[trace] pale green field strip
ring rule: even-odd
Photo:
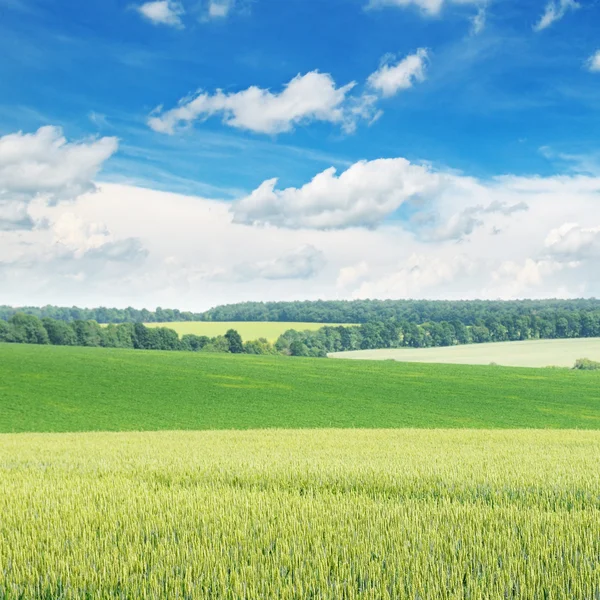
[[[291,329],[298,331],[310,330],[314,331],[326,326],[338,326],[335,324],[290,322],[195,322],[148,323],[144,324],[148,327],[167,327],[176,331],[179,335],[190,334],[212,337],[225,334],[230,329],[235,329],[242,337],[244,341],[265,338],[271,342],[275,342],[280,335]]]
[[[300,598],[441,599],[570,598],[595,600],[600,593],[600,432],[563,431],[273,430],[268,431],[50,434],[9,434],[0,436],[0,598],[225,598],[229,599]]]
[[[572,367],[578,358],[587,358],[600,361],[600,338],[580,338],[576,339],[538,340],[476,344],[434,348],[411,348],[368,350],[332,353],[328,356],[333,358],[371,360],[394,360],[404,362],[412,362],[486,365],[492,363],[505,366],[526,367],[545,367],[549,366]]]

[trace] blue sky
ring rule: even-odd
[[[62,245],[49,225],[59,209],[76,215],[89,238],[88,216],[78,213],[123,186],[220,201],[238,227],[272,227],[305,232],[295,247],[260,253],[249,264],[230,256],[209,266],[194,264],[191,256],[168,256],[208,278],[216,289],[209,298],[198,301],[187,277],[190,305],[266,296],[274,279],[282,284],[276,295],[353,297],[367,292],[323,286],[309,266],[291,278],[239,277],[243,266],[256,275],[284,256],[315,250],[315,269],[336,282],[344,268],[359,271],[356,283],[393,277],[412,256],[448,255],[443,244],[451,242],[467,257],[481,252],[467,249],[480,222],[492,231],[508,229],[488,220],[492,215],[534,218],[532,199],[515,197],[518,181],[544,180],[543,193],[562,176],[573,184],[566,192],[594,206],[600,131],[600,68],[599,1],[545,0],[367,0],[162,0],[147,3],[110,0],[0,0],[0,121],[0,136],[29,135],[48,125],[62,131],[66,144],[88,144],[114,138],[116,147],[75,177],[80,184],[86,176],[98,190],[95,200],[82,201],[83,194],[53,197],[44,183],[26,200],[0,178],[0,202],[28,204],[18,221],[37,224],[17,234],[20,246],[42,244],[34,234]],[[358,162],[385,159],[404,159],[442,180],[421,187],[421,171],[410,170],[385,190],[341,186],[335,218],[318,211],[309,218],[296,204],[311,205],[313,191],[297,192],[317,175],[335,166],[338,175]],[[332,239],[336,231],[355,227],[384,235],[400,221],[404,226],[400,235],[408,235],[387,266],[357,257],[328,256],[316,234]],[[559,295],[595,292],[595,287],[580,274],[576,290],[571,279],[507,292],[472,281],[451,290],[403,287],[398,293],[412,295]],[[13,301],[68,301],[59,292],[64,277],[80,277],[81,257],[96,246],[88,246],[64,272],[64,263],[46,287],[22,286],[24,274],[17,274],[15,247],[7,243],[0,264],[10,265]],[[497,256],[492,272],[506,262],[547,261],[547,235],[565,225],[597,227],[576,213],[561,214],[555,197],[538,202],[558,215],[540,238],[540,250],[516,257]],[[121,264],[117,281],[127,281],[157,254],[134,226],[120,236],[144,249],[131,264],[131,274]],[[178,301],[177,285],[167,297],[139,286],[136,296],[111,298],[116,304]],[[178,106],[187,106],[204,93],[201,108],[188,119],[171,118]],[[88,297],[84,283],[70,291],[76,301],[105,303],[100,295]],[[253,86],[276,100],[263,106],[243,93]],[[109,243],[121,243],[107,222],[118,217],[98,214]],[[306,84],[280,105],[286,85],[295,78]],[[398,185],[420,187],[415,193],[391,200]],[[457,198],[468,186],[475,205],[461,205]],[[375,285],[367,291],[395,297],[396,291]],[[359,209],[378,193],[376,210]],[[382,78],[386,75],[404,73],[401,84]],[[164,195],[163,205],[167,211],[177,197]],[[498,176],[509,178],[506,189],[499,190]],[[552,276],[575,268],[553,266]],[[588,177],[592,195],[577,177]],[[260,189],[260,207],[249,208]],[[286,187],[301,195],[278,195]],[[270,179],[279,181],[270,187],[260,187]],[[528,210],[509,209],[523,202]],[[313,109],[294,108],[307,101]],[[387,248],[380,239],[368,243]]]

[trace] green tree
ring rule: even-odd
[[[300,340],[295,340],[291,342],[289,349],[291,356],[299,356],[304,357],[309,356],[309,350],[307,346]]]
[[[0,319],[0,342],[13,342],[14,338],[12,328],[6,321]]]
[[[240,335],[237,331],[233,329],[229,329],[224,336],[227,340],[229,345],[229,350],[231,353],[238,354],[244,352],[244,348],[242,339]]]
[[[17,313],[9,320],[12,327],[12,333],[14,340],[19,343],[38,344],[49,344],[50,342],[47,332],[41,320],[37,317],[33,315],[29,315],[22,313]]]
[[[192,351],[196,352],[202,350],[206,345],[210,343],[210,338],[206,336],[200,336],[192,334],[187,334],[182,336],[181,341],[181,349],[187,351]]]
[[[64,321],[61,321],[48,318],[44,318],[42,321],[43,325],[47,332],[50,343],[54,345],[63,345],[72,346],[77,344],[77,337],[73,328],[70,324]]]
[[[77,341],[77,345],[80,346],[97,347],[102,345],[103,337],[101,326],[95,321],[85,321],[77,320],[72,323],[73,330],[75,331]]]

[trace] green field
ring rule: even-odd
[[[578,338],[576,339],[540,340],[476,344],[431,348],[412,348],[365,350],[332,353],[328,355],[333,358],[371,360],[393,360],[407,362],[485,365],[492,363],[505,366],[524,367],[545,367],[549,366],[572,367],[578,358],[589,358],[600,362],[600,338]]]
[[[563,428],[600,429],[600,372],[522,369],[482,366],[432,365],[370,361],[352,361],[283,357],[148,351],[94,348],[0,344],[0,432],[118,430],[177,430],[291,428],[437,428]]]
[[[317,431],[196,432],[0,435],[0,598],[215,598],[236,599],[294,598],[445,599],[566,598],[595,600],[600,593],[600,432],[560,431]]]
[[[320,323],[276,322],[206,322],[194,321],[190,322],[146,323],[146,327],[167,327],[176,331],[179,335],[192,334],[202,336],[214,337],[225,334],[230,329],[235,329],[245,341],[265,338],[274,343],[281,334],[291,329],[299,331],[309,330],[313,331],[332,324]]]

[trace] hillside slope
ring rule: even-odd
[[[600,373],[468,366],[404,364],[400,363],[222,355],[170,352],[0,344],[0,432],[51,431],[294,428],[439,428],[573,428],[600,429]]]

